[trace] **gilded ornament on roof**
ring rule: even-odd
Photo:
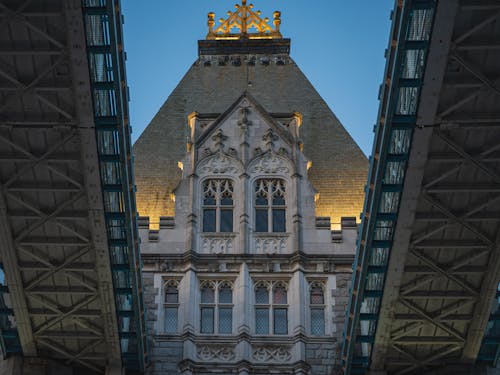
[[[247,0],[242,0],[241,5],[235,4],[236,12],[227,11],[228,19],[219,19],[220,25],[216,27],[215,14],[212,12],[208,13],[208,28],[209,30],[206,39],[219,40],[244,39],[279,39],[283,37],[280,32],[281,14],[278,10],[273,13],[273,22],[274,28],[268,24],[270,18],[261,18],[261,11],[253,11],[253,4],[247,5]]]

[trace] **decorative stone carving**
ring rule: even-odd
[[[292,357],[292,355],[289,347],[281,346],[260,346],[253,348],[253,354],[252,356],[254,360],[261,362],[284,362],[289,361]]]
[[[215,133],[212,137],[213,142],[214,140],[214,148],[217,150],[223,150],[224,146],[224,142],[228,139],[228,137],[224,135],[222,130],[220,129],[215,132]]]
[[[264,156],[257,160],[250,170],[251,174],[252,173],[274,174],[279,173],[286,174],[290,173],[290,169],[287,163],[284,158],[278,156],[273,152],[266,152]]]
[[[204,237],[202,244],[203,254],[227,254],[232,252],[233,246],[233,237],[213,237]]]
[[[261,148],[260,147],[256,147],[258,148],[255,148],[253,153],[254,155],[254,157],[256,157],[263,154],[263,152]]]
[[[214,155],[202,160],[198,168],[200,174],[218,174],[233,173],[237,173],[238,171],[237,161],[233,158],[221,152],[214,153]]]
[[[235,357],[235,352],[233,347],[231,347],[220,345],[202,345],[197,347],[197,355],[199,359],[206,361],[212,361],[216,360],[227,361],[233,360]]]
[[[281,254],[285,252],[287,243],[287,237],[276,237],[259,237],[255,238],[256,248],[256,252],[259,254]]]
[[[262,139],[264,140],[265,144],[267,149],[270,150],[274,149],[274,142],[278,140],[279,138],[278,136],[274,134],[274,131],[270,128],[269,128],[264,135]]]

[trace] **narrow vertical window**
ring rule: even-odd
[[[274,285],[273,290],[273,315],[274,319],[273,323],[274,329],[274,334],[288,334],[288,318],[287,311],[288,313],[287,300],[287,292],[286,288],[284,284],[278,282]]]
[[[324,312],[325,308],[324,293],[322,285],[319,283],[315,282],[310,285],[310,314],[311,334],[314,335],[320,335],[320,336],[325,334],[325,319]]]
[[[232,289],[230,284],[226,283],[221,283],[218,290],[219,293],[218,298],[218,332],[221,334],[228,334],[232,333],[232,306],[233,302]]]
[[[202,286],[201,293],[201,320],[200,329],[201,333],[214,333],[215,292],[215,287],[211,284],[207,283]]]
[[[233,232],[233,210],[234,206],[233,197],[233,184],[231,180],[225,179],[210,179],[203,182],[203,224],[202,226],[203,232]]]
[[[177,282],[175,281],[170,281],[165,284],[164,293],[164,332],[172,334],[173,333],[177,333],[178,319],[179,294]]]
[[[256,333],[259,334],[269,334],[269,312],[270,308],[269,303],[269,291],[267,285],[261,284],[256,287],[255,292],[255,315]]]
[[[286,232],[286,215],[285,192],[285,182],[280,179],[258,179],[255,184],[255,232]]]

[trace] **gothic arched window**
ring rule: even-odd
[[[286,224],[285,185],[284,179],[258,179],[255,183],[255,232],[286,232]]]
[[[178,283],[175,281],[169,281],[165,283],[164,290],[164,329],[165,333],[177,333],[178,318],[179,296]]]
[[[234,190],[232,181],[228,179],[208,179],[203,182],[203,200],[202,204],[203,214],[203,232],[233,232],[233,210],[234,206],[233,195]]]
[[[276,334],[284,335],[288,333],[288,315],[287,292],[286,283],[279,281],[274,282],[261,282],[256,285],[255,290],[255,327],[256,334],[268,334],[272,332]]]
[[[311,335],[325,335],[325,318],[324,314],[325,306],[324,294],[323,285],[317,282],[310,283],[310,313]]]
[[[201,290],[201,323],[200,332],[210,334],[208,333],[231,334],[232,332],[232,320],[233,298],[233,289],[231,283],[227,281],[206,281],[202,283]]]

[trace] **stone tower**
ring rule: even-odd
[[[199,57],[151,122],[134,146],[143,271],[150,338],[151,374],[328,374],[337,363],[356,237],[356,220],[362,208],[368,161],[332,112],[289,56],[290,41],[280,35],[280,12],[274,12],[273,27],[244,1],[216,28],[213,12],[208,15],[209,31],[206,40],[199,41]]]

